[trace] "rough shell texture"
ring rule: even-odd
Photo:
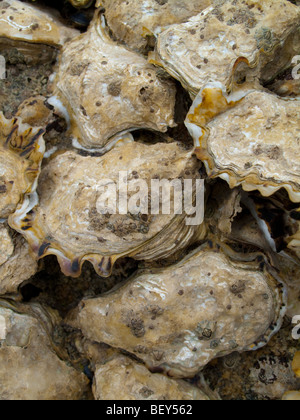
[[[174,126],[175,89],[172,81],[159,79],[157,70],[142,57],[111,41],[107,35],[100,16],[97,13],[95,18],[87,32],[66,45],[63,51],[58,72],[55,92],[57,96],[67,108],[71,117],[72,133],[82,146],[89,148],[98,148],[105,151],[113,146],[116,141],[115,137],[121,133],[139,128],[145,128],[165,132],[169,126]]]
[[[119,355],[104,365],[98,365],[96,368],[93,390],[94,394],[96,400],[187,400],[209,400],[209,398],[198,388],[182,380],[171,379],[161,374],[152,374],[145,366],[134,361],[127,357]]]
[[[17,292],[19,285],[37,273],[38,268],[36,260],[31,255],[29,252],[29,247],[26,241],[20,236],[12,233],[12,232],[6,225],[2,224],[0,227],[0,295]]]
[[[87,389],[87,377],[70,367],[57,356],[50,336],[52,329],[51,315],[37,305],[21,306],[6,302],[1,300],[0,307],[0,384],[0,400],[73,400],[82,398]]]
[[[40,62],[47,61],[51,61],[56,55],[55,49],[61,47],[66,42],[79,34],[77,30],[69,28],[63,25],[57,17],[51,15],[48,9],[44,10],[20,1],[14,0],[5,0],[0,3],[1,22],[0,29],[0,51],[8,48],[9,46],[18,48],[25,56],[31,56],[31,60]]]
[[[25,195],[34,192],[36,188],[42,160],[45,149],[45,146],[43,138],[44,130],[40,128],[33,128],[27,124],[23,124],[21,119],[17,118],[10,120],[6,120],[2,113],[0,113],[0,194],[1,198],[0,211],[0,219],[6,219],[16,210],[17,206],[23,202]]]
[[[90,339],[124,349],[142,359],[153,372],[166,372],[169,376],[180,377],[192,377],[212,359],[238,351],[254,350],[266,344],[271,336],[279,329],[285,312],[281,287],[269,272],[262,256],[248,256],[249,262],[232,262],[221,249],[204,245],[175,266],[162,270],[151,270],[140,273],[118,289],[102,297],[83,301],[79,308],[70,315],[68,322],[81,329],[84,335]],[[234,258],[243,258],[231,252]],[[255,258],[254,262],[250,262],[251,258]]]
[[[196,17],[192,18],[186,23],[171,26],[159,35],[157,45],[157,52],[153,58],[154,62],[162,66],[188,89],[195,96],[203,86],[210,82],[221,82],[230,90],[233,81],[241,82],[245,77],[249,80],[261,80],[265,82],[271,80],[283,69],[290,66],[291,59],[298,53],[300,40],[299,27],[300,9],[288,1],[282,0],[274,2],[273,0],[232,0],[228,1],[215,1],[216,7],[210,7]]]
[[[229,96],[216,84],[210,84],[201,91],[195,100],[186,120],[186,125],[194,139],[197,155],[205,164],[209,177],[220,177],[229,183],[231,188],[240,185],[247,191],[259,190],[262,195],[269,196],[282,188],[286,188],[292,202],[300,202],[300,165],[299,138],[300,104],[298,100],[280,98],[275,95],[259,91],[239,92]]]
[[[112,31],[115,38],[120,42],[124,42],[133,49],[143,52],[151,45],[151,35],[153,35],[158,27],[165,27],[172,24],[186,22],[189,18],[198,14],[211,4],[211,0],[171,0],[167,1],[147,0],[132,0],[124,2],[123,0],[101,0],[100,3],[105,9],[105,15],[108,25]]]
[[[38,258],[51,254],[56,254],[63,270],[66,275],[79,276],[84,261],[90,261],[94,266],[97,273],[103,276],[109,276],[116,260],[123,256],[133,256],[137,259],[153,260],[170,256],[186,247],[194,238],[199,229],[201,234],[205,236],[205,229],[198,226],[187,226],[185,213],[177,216],[171,206],[170,214],[151,215],[138,213],[141,205],[137,196],[140,180],[150,187],[152,178],[168,179],[187,178],[192,179],[199,178],[199,163],[192,153],[185,150],[177,143],[148,145],[133,142],[115,148],[101,157],[82,157],[73,152],[68,152],[53,159],[40,175],[39,188],[40,203],[32,210],[26,206],[11,219],[11,226],[25,236]],[[116,198],[115,188],[108,189],[105,197],[106,186],[119,184],[119,172],[123,170],[122,182],[128,173],[128,188],[133,189],[127,195],[137,206],[135,213],[125,210],[125,215],[120,213],[122,209],[117,207],[115,215],[103,214],[101,208],[103,204],[109,205],[110,200]],[[151,205],[150,199],[147,205]]]

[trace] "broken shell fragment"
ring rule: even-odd
[[[219,177],[227,181],[231,188],[241,185],[245,191],[258,190],[264,196],[270,196],[282,188],[288,192],[291,201],[300,203],[300,169],[299,132],[300,104],[298,100],[280,98],[275,95],[260,91],[252,91],[248,92],[240,91],[228,96],[225,91],[225,87],[218,84],[208,84],[198,95],[186,119],[186,125],[194,140],[196,156],[205,164],[208,174],[212,178]]]
[[[188,226],[185,210],[176,212],[182,203],[183,195],[174,207],[175,199],[171,197],[171,208],[166,213],[153,215],[151,208],[152,202],[147,195],[151,191],[152,179],[177,180],[182,185],[180,180],[187,178],[192,181],[200,178],[199,172],[200,162],[177,143],[148,145],[139,143],[127,143],[119,146],[101,157],[83,157],[71,151],[56,157],[43,169],[39,182],[39,203],[25,204],[10,220],[10,225],[25,236],[37,257],[42,258],[48,255],[56,255],[64,273],[70,276],[79,276],[84,261],[90,261],[99,275],[105,277],[109,276],[117,259],[126,256],[131,256],[139,260],[154,260],[167,258],[185,248],[194,240],[196,235],[202,238],[206,235],[205,226]],[[128,185],[128,201],[121,205],[123,194],[127,194]],[[191,201],[195,185],[195,181],[191,190]],[[142,195],[137,192],[140,187]]]
[[[128,357],[120,355],[103,365],[96,366],[95,376],[93,389],[94,395],[96,400],[187,400],[199,400],[206,401],[210,399],[207,395],[198,388],[182,380],[171,379],[161,374],[153,374],[143,365],[134,361]]]
[[[263,83],[273,80],[275,76],[283,70],[289,67],[292,59],[298,52],[300,40],[299,23],[300,11],[298,7],[285,0],[281,1],[265,0],[231,0],[229,1],[215,2],[216,6],[209,7],[197,16],[191,18],[188,22],[171,26],[159,35],[155,54],[151,55],[151,62],[161,66],[182,83],[185,88],[194,96],[209,82],[219,82],[226,86],[226,91],[231,91],[233,83],[253,82],[256,87],[259,80]]]
[[[67,110],[71,120],[71,134],[83,147],[99,149],[100,152],[106,152],[118,142],[120,134],[142,128],[165,132],[174,125],[175,87],[172,81],[160,78],[158,71],[141,56],[122,47],[110,40],[105,31],[104,22],[98,12],[87,33],[86,33],[66,45],[62,54],[56,81],[55,95]]]
[[[44,130],[40,128],[35,128],[23,123],[20,118],[14,118],[8,121],[0,112],[0,194],[1,198],[0,209],[0,219],[7,219],[16,209],[18,205],[23,203],[25,195],[33,193],[37,186],[37,180],[40,172],[45,146],[43,138]]]
[[[143,271],[119,288],[99,298],[83,300],[79,308],[69,315],[68,322],[73,326],[80,329],[87,338],[125,350],[143,360],[152,372],[165,372],[170,376],[179,378],[192,377],[213,359],[236,352],[255,350],[267,344],[270,338],[280,329],[285,311],[285,292],[275,273],[269,266],[262,254],[244,255],[235,253],[230,249],[208,243],[196,250],[179,263],[167,269]]]
[[[4,224],[0,224],[0,295],[3,295],[17,292],[20,284],[29,279],[34,275],[35,275],[38,269],[37,261],[31,255],[29,251],[29,246],[23,237],[13,232]]]
[[[66,27],[58,18],[50,13],[49,9],[44,10],[32,5],[16,0],[5,0],[0,3],[1,18],[0,33],[0,52],[12,48],[17,48],[25,57],[28,62],[37,62],[41,63],[55,59],[57,50],[68,41],[79,34],[77,30]]]
[[[185,22],[191,17],[197,15],[207,7],[211,5],[211,0],[171,0],[167,1],[147,0],[130,0],[125,2],[122,0],[101,0],[100,3],[105,9],[105,16],[107,20],[108,26],[112,31],[114,36],[119,42],[123,42],[131,48],[141,52],[146,52],[147,48],[152,46],[151,39],[154,35],[158,27],[165,27],[177,23]]]
[[[0,400],[77,400],[83,398],[87,390],[88,381],[84,374],[77,371],[60,359],[61,355],[56,353],[59,349],[54,344],[51,338],[54,327],[58,320],[57,316],[53,311],[42,308],[39,304],[23,305],[8,301],[0,300],[0,396]]]

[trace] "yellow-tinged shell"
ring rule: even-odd
[[[209,176],[213,178],[219,177],[227,181],[231,188],[241,185],[245,191],[259,190],[263,196],[270,196],[282,188],[286,189],[292,202],[300,202],[300,151],[299,147],[300,111],[300,104],[299,100],[279,98],[275,95],[260,91],[238,91],[230,96],[226,94],[225,87],[217,83],[206,85],[197,96],[185,122],[194,140],[196,156],[204,162]]]
[[[102,16],[97,12],[88,32],[68,43],[63,50],[56,79],[55,95],[67,109],[71,120],[71,134],[83,147],[97,149],[104,152],[114,146],[119,139],[120,134],[142,128],[166,132],[169,126],[174,126],[174,111],[176,90],[172,81],[160,78],[157,69],[148,63],[146,59],[136,53],[132,52],[112,41],[106,33],[105,24]],[[53,106],[57,102],[54,97]]]
[[[260,80],[264,82],[272,81],[275,76],[283,70],[289,67],[292,59],[299,51],[300,38],[299,25],[300,11],[298,7],[285,0],[276,1],[272,0],[228,0],[230,1],[215,2],[216,6],[209,7],[197,16],[191,18],[188,22],[170,26],[158,36],[156,51],[151,57],[150,62],[161,66],[182,83],[185,88],[194,96],[209,82],[219,82],[225,85],[227,90],[231,91],[233,82],[242,83],[246,80],[255,84]]]
[[[286,297],[281,282],[262,254],[237,254],[224,246],[214,245],[209,242],[190,254],[183,260],[175,265],[166,269],[142,271],[110,293],[95,299],[85,299],[70,316],[68,321],[71,325],[81,329],[84,335],[89,339],[123,349],[143,360],[152,372],[166,372],[169,376],[180,377],[194,377],[210,360],[236,352],[255,350],[265,345],[280,328],[286,311]]]
[[[36,6],[16,0],[5,0],[0,3],[0,50],[6,50],[10,47],[19,49],[26,57],[32,61],[51,61],[55,57],[57,48],[59,48],[75,36],[79,35],[79,31],[67,27],[55,16],[47,9],[42,9]]]
[[[121,0],[101,0],[100,3],[105,9],[105,15],[109,27],[112,31],[114,36],[118,41],[123,42],[131,48],[138,51],[145,52],[148,46],[151,46],[151,37],[153,37],[158,27],[166,27],[172,24],[184,22],[203,11],[207,7],[211,5],[211,0],[170,0],[166,1],[148,0],[131,0],[127,1]]]
[[[14,118],[8,121],[0,112],[0,194],[1,198],[0,209],[0,219],[7,219],[16,209],[18,205],[23,203],[25,195],[31,194],[36,190],[38,177],[40,173],[41,165],[45,148],[43,137],[44,129],[38,128],[34,128],[26,124],[23,124],[21,118]]]
[[[128,211],[120,215],[120,208],[116,207],[117,214],[103,214],[99,208],[103,204],[103,186],[114,185],[109,194],[109,198],[117,198],[114,186],[120,185],[120,172],[128,173],[128,182],[138,183],[143,180],[150,187],[152,178],[172,180],[185,178],[194,179],[199,178],[199,163],[192,153],[184,150],[178,143],[149,145],[133,142],[121,145],[101,157],[84,157],[70,152],[57,156],[43,169],[39,182],[39,204],[24,205],[10,220],[11,226],[25,236],[38,259],[54,253],[57,257],[65,275],[79,276],[84,261],[90,261],[99,275],[109,276],[116,260],[123,256],[131,256],[140,260],[152,260],[169,257],[187,246],[199,231],[202,238],[205,234],[205,228],[201,226],[187,226],[185,213],[178,215],[174,213],[174,206],[168,215],[132,214]],[[133,191],[127,194],[131,199],[134,195]],[[138,187],[133,190],[137,193]]]
[[[70,3],[76,8],[87,8],[91,6],[94,2],[94,0],[69,0]]]
[[[299,351],[297,352],[296,353],[292,363],[292,367],[295,374],[299,379],[300,377],[300,353]]]

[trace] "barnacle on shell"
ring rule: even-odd
[[[286,311],[286,300],[285,291],[281,280],[262,254],[258,253],[244,255],[236,253],[226,246],[208,242],[171,267],[165,269],[142,271],[117,289],[106,295],[98,298],[85,300],[69,317],[70,324],[81,329],[86,337],[98,342],[103,342],[117,348],[121,348],[142,359],[152,372],[164,372],[173,377],[192,377],[213,359],[235,352],[255,350],[265,345],[280,328]]]
[[[14,118],[8,121],[0,112],[0,193],[1,197],[0,210],[0,219],[7,219],[16,209],[18,205],[23,203],[25,195],[31,194],[36,190],[37,182],[41,167],[41,163],[45,149],[43,137],[45,130],[41,128],[34,128],[26,124],[23,124],[21,118]]]
[[[26,204],[10,220],[11,226],[26,237],[37,258],[41,258],[53,254],[57,256],[63,272],[74,277],[79,276],[84,261],[90,261],[99,275],[106,277],[110,275],[116,260],[124,256],[131,256],[139,260],[151,260],[167,258],[183,249],[194,240],[196,235],[203,237],[206,232],[204,226],[190,226],[186,223],[187,213],[176,214],[173,203],[169,214],[152,215],[151,213],[130,213],[130,208],[122,214],[116,207],[116,214],[103,214],[99,208],[104,200],[101,190],[112,184],[120,186],[120,171],[138,186],[139,181],[144,181],[150,189],[152,178],[172,180],[189,178],[194,180],[199,178],[199,161],[177,143],[148,145],[133,142],[121,145],[101,157],[84,157],[70,151],[56,157],[43,169],[39,182],[39,204]],[[117,198],[114,187],[107,198]],[[131,199],[134,195],[133,191],[127,194]],[[150,200],[147,205],[151,205]]]

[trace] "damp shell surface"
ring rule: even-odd
[[[143,57],[120,46],[111,40],[106,33],[103,20],[97,13],[87,33],[82,35],[66,45],[61,56],[56,85],[55,94],[67,109],[71,120],[71,132],[74,138],[85,148],[94,148],[104,152],[111,148],[117,142],[116,137],[122,133],[142,128],[166,132],[169,126],[174,126],[175,88],[172,81],[160,78],[156,68],[149,64]]]
[[[73,152],[68,152],[53,159],[42,172],[39,183],[39,204],[34,208],[25,206],[10,220],[11,226],[25,236],[38,259],[50,254],[57,255],[63,271],[66,275],[79,276],[84,261],[90,261],[101,276],[109,276],[116,260],[123,256],[133,256],[137,259],[153,260],[170,256],[187,246],[203,227],[186,225],[186,213],[178,215],[171,209],[170,214],[151,215],[147,214],[131,214],[127,209],[123,215],[119,208],[115,209],[117,214],[101,214],[99,207],[102,203],[103,192],[108,184],[120,185],[119,172],[128,173],[128,183],[133,181],[132,187],[137,194],[139,181],[143,180],[150,189],[152,179],[156,178],[172,180],[180,178],[199,179],[199,161],[177,143],[149,145],[132,142],[115,148],[101,157],[82,157]],[[116,198],[114,189],[110,193],[112,198]],[[130,191],[127,198],[133,198],[134,194]],[[204,227],[201,235],[206,233]]]
[[[223,250],[204,245],[173,267],[161,270],[151,270],[140,273],[118,289],[99,298],[83,300],[82,304],[70,315],[69,322],[81,330],[87,338],[126,350],[144,361],[152,372],[164,372],[173,377],[192,377],[213,359],[235,352],[254,350],[265,345],[268,341],[280,328],[285,311],[285,299],[281,284],[273,277],[261,256],[255,261],[250,262],[233,261]]]
[[[210,400],[208,396],[198,388],[182,380],[178,380],[172,379],[160,374],[152,374],[144,365],[140,364],[125,356],[120,355],[103,365],[97,365],[93,389],[96,400],[163,400],[200,400],[205,401]]]
[[[26,195],[34,192],[37,186],[37,182],[45,149],[45,144],[43,139],[44,129],[38,128],[34,128],[26,124],[23,124],[21,119],[15,118],[8,120],[0,112],[0,195],[1,199],[0,208],[0,219],[6,219],[16,210],[17,206],[23,202]]]
[[[194,139],[196,156],[204,162],[209,176],[213,178],[219,177],[227,181],[231,188],[241,185],[245,191],[259,190],[263,196],[270,196],[282,188],[286,189],[292,202],[300,202],[300,168],[299,135],[300,101],[280,98],[275,95],[266,92],[256,91],[244,92],[240,91],[231,96],[227,96],[220,84],[209,84],[199,93],[186,119],[186,125]]]
[[[165,27],[169,25],[186,21],[191,17],[198,14],[211,4],[211,0],[171,0],[167,1],[147,0],[131,0],[125,2],[121,0],[101,0],[100,3],[105,9],[105,15],[109,27],[112,31],[114,36],[119,42],[123,42],[131,48],[138,51],[144,52],[151,42],[150,39],[153,35],[158,27]]]
[[[56,53],[56,49],[59,49],[66,42],[79,34],[77,30],[66,27],[56,16],[52,16],[48,9],[44,10],[26,3],[16,0],[5,0],[0,3],[0,11],[1,15],[0,22],[0,51],[9,47],[14,47],[19,49],[25,56],[29,57],[33,60],[41,62],[55,59]]]
[[[55,348],[50,337],[53,329],[53,321],[49,312],[38,305],[18,305],[1,299],[0,306],[0,375],[1,379],[0,400],[66,400],[81,399],[87,389],[87,379],[83,374],[70,367],[64,362],[59,357],[55,352]]]
[[[247,80],[256,81],[260,79],[264,82],[270,81],[281,71],[289,66],[292,58],[298,53],[300,40],[299,29],[299,8],[288,1],[258,0],[233,0],[221,2],[216,1],[215,6],[209,7],[202,12],[185,23],[170,26],[158,36],[156,52],[152,57],[150,61],[162,66],[174,77],[179,80],[188,91],[194,96],[209,82],[219,82],[226,86],[226,90],[231,90],[232,83]]]

